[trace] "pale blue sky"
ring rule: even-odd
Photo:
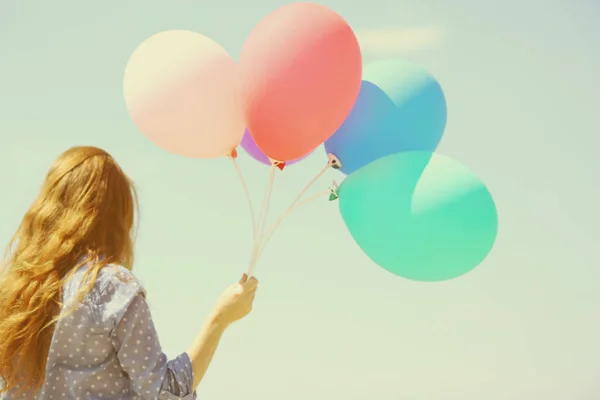
[[[229,331],[199,392],[203,399],[294,400],[304,399],[451,400],[592,400],[600,397],[600,303],[598,255],[600,187],[598,183],[600,55],[598,51],[600,7],[591,0],[489,0],[351,1],[333,0],[322,2],[342,14],[359,33],[367,60],[396,54],[424,64],[439,78],[448,98],[449,123],[439,151],[465,163],[487,183],[499,207],[500,231],[495,249],[477,270],[459,279],[439,284],[418,284],[395,277],[372,264],[353,242],[340,217],[335,203],[316,202],[291,217],[276,235],[256,272],[262,284],[253,315]],[[191,29],[213,37],[236,57],[249,30],[264,15],[285,1],[264,0],[228,2],[179,0],[30,1],[2,0],[0,11],[0,182],[0,240],[6,243],[32,199],[50,162],[70,145],[94,144],[109,149],[138,184],[141,196],[142,217],[136,271],[146,285],[164,347],[171,357],[186,348],[220,291],[245,270],[250,244],[250,219],[235,172],[226,159],[209,161],[181,159],[157,148],[136,131],[122,103],[121,77],[129,54],[147,36],[165,29]],[[272,209],[280,212],[321,166],[325,158],[320,150],[304,162],[278,175]],[[269,170],[242,155],[240,161],[258,202]],[[315,191],[342,177],[333,170]]]

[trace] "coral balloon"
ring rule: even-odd
[[[265,17],[251,32],[244,45],[239,59],[240,89],[240,99],[247,127],[259,148],[270,158],[279,161],[295,160],[308,154],[333,134],[349,114],[360,90],[362,67],[362,60],[358,42],[351,28],[342,17],[326,7],[311,3],[294,3],[282,7]]]
[[[498,215],[492,196],[483,183],[466,167],[453,159],[428,152],[414,152],[410,151],[380,158],[348,176],[338,190],[340,211],[345,223],[356,242],[375,263],[392,273],[416,281],[442,281],[458,277],[472,270],[482,262],[491,250],[496,238],[498,226]]]
[[[176,30],[159,33],[144,41],[133,53],[126,67],[123,86],[125,101],[131,117],[141,132],[157,145],[170,152],[183,156],[195,158],[213,158],[227,154],[240,143],[245,123],[237,97],[237,66],[228,53],[218,44],[205,36],[189,31]]]
[[[241,146],[251,157],[265,165],[271,166],[271,161],[261,150],[256,144],[253,139],[248,130],[246,129],[243,137],[241,142]],[[294,164],[300,161],[306,157],[306,155],[298,159],[286,162],[286,166]]]

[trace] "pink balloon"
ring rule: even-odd
[[[349,114],[357,98],[361,84],[362,62],[359,45],[354,33],[345,20],[333,11],[323,6],[311,3],[294,3],[282,7],[265,17],[252,31],[244,44],[239,61],[240,100],[247,126],[255,142],[269,158],[280,161],[294,160],[306,155],[320,145],[336,131]]]
[[[240,143],[245,124],[237,96],[237,67],[235,61],[220,45],[208,38],[195,32],[178,30],[159,33],[144,41],[133,53],[126,68],[123,84],[125,101],[130,115],[140,131],[161,148],[179,155],[195,158],[212,158],[226,155]]]
[[[271,166],[271,162],[269,158],[260,150],[254,141],[248,130],[246,129],[243,137],[241,142],[241,146],[251,157],[265,165]],[[306,156],[301,157],[301,158],[287,162],[286,161],[286,166],[294,164],[300,161],[306,157]]]

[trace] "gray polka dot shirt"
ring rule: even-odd
[[[110,265],[102,269],[92,290],[70,316],[61,319],[56,326],[49,352],[44,386],[37,396],[37,400],[171,400],[175,399],[196,400],[196,394],[193,388],[193,376],[190,359],[185,352],[170,362],[162,351],[142,287],[130,271],[122,267]],[[86,267],[82,267],[65,287],[63,301],[68,308],[75,301]],[[32,400],[32,395],[15,397],[8,393],[4,400]]]

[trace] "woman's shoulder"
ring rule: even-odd
[[[95,289],[102,293],[107,300],[120,297],[131,298],[138,294],[145,295],[145,291],[141,283],[130,270],[120,265],[113,264],[109,264],[100,269],[96,280]]]
[[[94,280],[91,291],[98,291],[115,290],[128,288],[143,290],[141,283],[135,276],[132,271],[121,265],[115,264],[107,264],[98,270],[96,277],[90,269],[92,265],[86,264],[77,270],[68,283],[68,291],[77,291],[86,285],[90,280]]]
[[[141,286],[140,282],[135,276],[132,271],[128,269],[123,266],[116,264],[108,264],[100,269],[98,276],[97,281],[102,282],[109,283],[115,285],[137,285]]]
[[[128,307],[139,294],[145,297],[145,291],[140,282],[130,270],[120,265],[110,264],[103,267],[99,270],[92,287],[83,300],[84,306],[90,310],[94,316],[102,321],[106,322],[110,320],[114,323],[118,322]],[[84,286],[87,279],[92,279],[93,275],[89,270],[89,266],[83,266],[74,276],[72,289],[70,290],[73,295],[77,292]]]

